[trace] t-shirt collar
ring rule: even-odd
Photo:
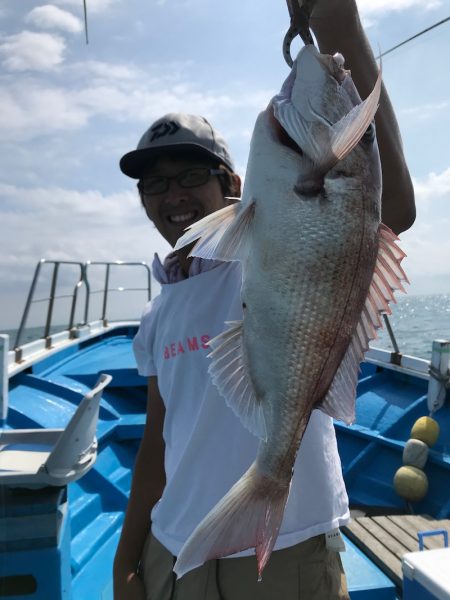
[[[152,272],[155,279],[161,284],[172,284],[187,279],[186,275],[181,267],[178,256],[175,252],[171,252],[166,257],[162,263],[157,253],[155,253],[152,265]],[[188,277],[192,277],[212,269],[222,264],[222,261],[205,259],[194,256],[189,269]]]

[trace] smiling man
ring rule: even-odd
[[[188,257],[189,247],[168,255],[162,264],[157,255],[153,264],[153,274],[161,284],[161,292],[146,308],[133,346],[140,374],[148,377],[147,422],[135,465],[131,493],[114,567],[115,600],[148,599],[159,600],[204,598],[208,600],[256,598],[262,600],[300,598],[348,598],[339,553],[326,543],[325,534],[348,520],[348,504],[332,421],[318,410],[312,416],[296,468],[292,491],[274,553],[265,571],[263,584],[257,584],[255,556],[250,549],[233,558],[211,561],[176,581],[172,571],[175,558],[196,526],[250,465],[257,450],[258,441],[227,406],[209,377],[208,341],[223,331],[224,322],[242,319],[240,263],[214,261]],[[203,117],[171,113],[155,122],[142,137],[137,148],[122,158],[120,167],[124,173],[137,179],[139,194],[147,215],[164,238],[173,246],[189,225],[234,201],[240,193],[240,179],[235,173],[226,142]]]

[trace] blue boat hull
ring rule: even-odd
[[[51,569],[60,574],[59,592],[51,591],[41,583],[32,595],[14,595],[10,597],[42,600],[69,598],[112,599],[112,564],[130,488],[132,468],[145,422],[146,380],[137,374],[131,346],[136,330],[136,324],[107,330],[101,334],[71,343],[68,347],[30,365],[10,378],[8,428],[64,427],[83,396],[95,383],[100,373],[109,373],[114,378],[102,397],[97,434],[99,447],[96,464],[83,478],[69,485],[66,505],[68,509],[52,548],[41,548],[42,539],[31,535],[13,548],[3,544],[1,565],[3,581],[14,574],[38,576],[52,560],[60,565]],[[405,503],[395,494],[392,484],[393,475],[401,464],[404,444],[416,419],[429,413],[426,406],[427,381],[396,370],[364,363],[357,395],[357,423],[350,427],[336,422],[337,437],[351,505],[393,508],[399,511],[406,508]],[[429,494],[414,508],[440,519],[450,517],[450,463],[445,441],[450,439],[450,409],[439,410],[438,418],[441,428],[440,440],[431,452],[426,468],[430,484]],[[395,599],[395,586],[347,539],[348,552],[343,557],[348,577],[352,599]],[[14,518],[14,501],[10,498],[4,504],[2,518]],[[34,509],[30,500],[31,515]]]

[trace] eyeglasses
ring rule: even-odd
[[[224,175],[224,170],[198,167],[197,167],[188,169],[174,176],[160,176],[158,175],[145,177],[139,184],[140,191],[145,195],[155,195],[162,194],[168,191],[171,181],[175,180],[180,187],[185,188],[191,188],[200,186],[206,184],[213,175],[217,176]]]

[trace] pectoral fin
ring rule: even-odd
[[[212,360],[209,369],[212,379],[228,405],[239,418],[244,426],[252,433],[261,439],[266,440],[267,436],[265,420],[261,402],[257,397],[250,377],[243,344],[243,322],[239,321],[227,322],[228,329],[211,340],[209,344],[213,349],[209,356]]]
[[[175,251],[193,242],[198,240],[190,255],[210,259],[229,261],[243,260],[249,248],[248,244],[255,206],[254,202],[244,205],[239,201],[211,214],[190,226],[185,233],[176,243]]]

